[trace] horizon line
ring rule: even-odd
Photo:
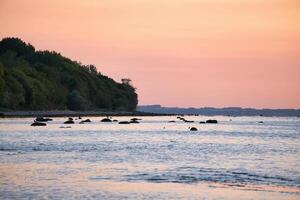
[[[163,108],[172,108],[189,109],[201,109],[205,108],[220,109],[237,108],[244,109],[248,109],[265,110],[300,110],[300,106],[299,108],[271,108],[263,107],[265,108],[250,107],[234,106],[219,107],[209,106],[196,107],[190,106],[192,107],[188,107],[182,106],[184,107],[178,106],[169,106],[158,104],[147,104],[139,105],[139,104],[136,106],[159,106]]]

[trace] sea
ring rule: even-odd
[[[35,118],[0,118],[0,199],[156,199],[206,199],[238,200],[263,199],[267,200],[288,199],[300,200],[300,117],[265,117],[261,116],[247,117],[211,116],[185,116],[185,119],[193,122],[185,122],[174,116],[138,116],[140,123],[130,124],[118,124],[118,122],[101,122],[102,117],[82,117],[82,119],[91,119],[90,123],[79,124],[80,119],[74,118],[75,124],[63,124],[67,117],[54,118],[44,126],[34,127],[30,125]],[[216,118],[218,124],[202,124],[198,122]],[[133,117],[112,117],[113,120],[126,121]],[[190,127],[196,127],[198,131],[190,131]]]

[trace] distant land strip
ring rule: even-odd
[[[295,116],[300,117],[300,109],[265,109],[245,108],[237,107],[215,108],[211,107],[195,108],[191,108],[169,107],[164,107],[160,105],[142,105],[137,107],[137,111],[144,112],[152,113],[167,114],[173,114],[196,115],[201,115],[212,116],[216,115],[233,116]]]

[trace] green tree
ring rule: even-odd
[[[68,96],[67,97],[67,107],[71,110],[84,110],[86,107],[86,103],[84,99],[77,90],[73,90],[75,91],[70,92]]]
[[[63,109],[82,110],[86,109],[125,110],[135,110],[137,103],[137,95],[130,79],[123,79],[122,83],[118,83],[112,79],[101,74],[94,65],[83,65],[79,62],[73,61],[54,51],[36,51],[32,45],[28,44],[17,38],[4,38],[0,43],[0,107],[10,109],[16,109],[33,110],[40,109],[44,110],[51,109]]]

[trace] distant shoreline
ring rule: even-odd
[[[144,112],[153,113],[168,114],[173,113],[186,115],[189,114],[193,115],[215,116],[219,115],[224,116],[266,116],[273,117],[271,116],[286,117],[300,117],[300,109],[269,109],[263,108],[265,109],[248,108],[234,107],[216,108],[212,107],[192,108],[168,107],[164,107],[160,105],[141,105],[137,107],[137,111]]]
[[[66,117],[73,116],[71,117],[80,116],[172,116],[172,114],[162,114],[146,112],[134,111],[136,112],[120,111],[80,111],[60,110],[56,110],[52,111],[0,111],[0,118],[24,117],[42,117],[40,116],[49,117]]]

